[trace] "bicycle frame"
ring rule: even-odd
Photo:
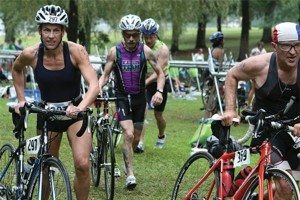
[[[263,199],[264,191],[264,186],[263,184],[265,172],[267,167],[270,166],[271,145],[269,141],[265,141],[259,146],[260,157],[255,167],[251,171],[245,179],[243,183],[234,194],[232,197],[233,200],[238,200],[242,199],[243,195],[251,182],[253,175],[257,173],[259,177],[259,199]],[[225,152],[211,167],[204,175],[186,195],[183,200],[189,200],[194,192],[203,184],[210,175],[216,171],[220,169],[220,173],[219,178],[220,183],[223,183],[222,176],[223,171],[224,163],[234,159],[235,155],[235,152]],[[212,191],[216,183],[216,180],[214,180],[210,187],[210,190],[206,199],[209,199]],[[224,196],[222,188],[222,184],[218,184],[221,186],[218,189],[218,197],[221,198]],[[273,194],[271,191],[269,194],[269,199],[273,199]],[[267,188],[272,188],[272,183],[270,182]],[[257,147],[253,147],[250,149],[256,151]],[[253,154],[253,152],[250,153]]]

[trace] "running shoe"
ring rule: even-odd
[[[121,174],[120,170],[116,165],[114,171],[114,176],[117,178],[121,176]]]
[[[157,148],[162,149],[164,147],[166,138],[166,134],[165,137],[161,139],[159,138],[158,138],[156,143],[155,146]]]
[[[126,188],[130,190],[134,189],[136,187],[137,183],[136,182],[136,178],[132,175],[131,175],[127,177],[126,180]]]
[[[138,145],[134,151],[136,153],[143,153],[145,148],[143,143],[139,142],[139,144]]]

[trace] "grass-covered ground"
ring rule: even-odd
[[[170,94],[168,103],[166,107],[165,115],[167,122],[167,127],[166,131],[167,135],[166,145],[164,149],[155,149],[154,145],[157,135],[157,131],[153,111],[149,110],[147,117],[148,123],[145,143],[146,147],[144,154],[134,154],[134,167],[138,185],[135,190],[131,191],[124,189],[125,179],[126,178],[123,172],[123,164],[120,145],[116,150],[117,161],[120,166],[121,172],[121,177],[116,180],[116,184],[115,199],[126,200],[155,200],[170,199],[171,192],[180,168],[188,157],[191,149],[189,142],[196,130],[199,124],[199,120],[203,115],[203,111],[199,110],[202,107],[200,99],[194,100],[175,99]],[[8,142],[16,144],[16,140],[11,132],[13,128],[10,115],[6,104],[6,100],[1,99],[0,102],[0,143],[1,147],[5,142]],[[74,174],[72,157],[70,153],[70,148],[65,136],[60,151],[62,162],[67,166],[70,175],[72,178]],[[103,185],[99,188],[91,187],[90,195],[90,199],[105,199]],[[30,119],[29,127],[26,133],[26,138],[35,135],[35,116],[31,116]],[[232,134],[235,136],[239,135],[246,130],[246,125],[244,124],[232,128]]]

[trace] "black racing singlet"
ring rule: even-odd
[[[295,96],[296,98],[295,102],[292,107],[289,111],[286,116],[287,118],[291,118],[295,117],[300,114],[300,73],[299,66],[300,68],[300,63],[298,64],[297,73],[297,80],[295,84],[291,85],[286,85],[281,82],[278,77],[278,74],[276,62],[276,55],[277,54],[273,53],[270,60],[269,69],[266,82],[260,88],[256,90],[255,95],[255,99],[253,108],[255,111],[261,108],[267,111],[268,114],[277,114],[280,110],[284,109],[289,100],[291,96]]]
[[[68,45],[66,42],[63,42],[63,50],[64,64],[64,68],[60,70],[49,70],[44,67],[43,62],[44,48],[43,44],[40,44],[38,52],[38,56],[36,68],[34,70],[34,75],[41,93],[41,99],[46,102],[63,102],[72,100],[80,95],[81,74],[79,69],[74,67],[71,61]]]

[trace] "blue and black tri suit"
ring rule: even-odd
[[[145,85],[145,80],[147,71],[146,60],[144,50],[144,46],[142,43],[138,43],[136,49],[131,52],[127,51],[123,43],[119,43],[116,47],[116,57],[113,70],[115,75],[116,85],[115,89],[117,97],[129,97],[129,101],[120,101],[116,102],[117,109],[118,115],[120,121],[131,119],[135,123],[143,123],[145,115],[146,102]]]
[[[284,109],[286,105],[289,101],[292,95],[296,98],[294,103],[290,110],[287,113],[285,117],[288,119],[292,119],[300,114],[300,63],[298,63],[296,84],[291,85],[282,83],[279,79],[277,67],[276,62],[276,55],[277,54],[273,53],[270,61],[268,73],[266,81],[260,88],[256,89],[253,110],[256,111],[262,108],[266,111],[268,115],[275,114]],[[299,150],[293,148],[294,141],[288,133],[281,133],[277,134],[278,130],[269,129],[264,132],[262,138],[253,139],[251,143],[252,146],[259,144],[268,136],[272,136],[273,138],[271,141],[274,149],[277,149],[281,157],[289,162],[291,169],[296,169],[299,165],[299,160],[297,157]],[[272,160],[274,154],[272,152]]]
[[[37,62],[34,72],[35,79],[38,84],[41,94],[41,100],[46,103],[57,104],[61,104],[65,107],[69,104],[67,103],[73,101],[74,105],[78,105],[82,99],[81,96],[80,86],[81,82],[81,74],[79,69],[72,64],[70,56],[69,48],[67,42],[63,42],[63,48],[64,68],[59,70],[50,70],[45,68],[43,63],[44,49],[44,45],[42,44],[39,45]],[[76,119],[66,118],[63,120],[56,120],[48,122],[48,131],[61,132],[65,132],[69,126],[79,120]],[[38,114],[37,124],[37,128],[42,131],[43,123],[42,118]]]

